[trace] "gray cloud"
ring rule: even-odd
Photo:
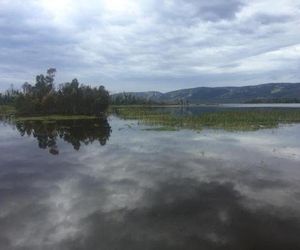
[[[197,7],[198,11],[197,12],[201,19],[202,18],[206,20],[213,21],[215,21],[225,19],[230,19],[234,18],[236,13],[240,10],[243,5],[243,4],[240,0],[236,0],[220,1],[216,0],[206,1],[202,1],[190,0],[190,1],[193,5]]]
[[[257,14],[259,15],[255,16],[256,21],[264,25],[268,25],[276,23],[283,23],[287,22],[291,20],[291,17],[288,15],[279,15],[261,14]]]
[[[100,1],[92,0],[87,4],[82,0],[70,3],[69,0],[53,1],[48,0],[38,1],[13,1],[1,0],[0,7],[0,90],[4,90],[12,83],[19,87],[24,81],[29,81],[52,65],[58,69],[57,82],[66,81],[76,77],[81,81],[92,84],[105,84],[111,91],[136,90],[160,90],[165,91],[182,87],[255,84],[271,81],[299,81],[300,37],[298,30],[300,23],[300,9],[295,0],[279,1],[275,4],[268,0],[260,1],[240,1],[236,0],[224,1],[180,1],[168,0],[163,1],[151,0],[132,1],[104,0]],[[272,4],[272,9],[268,8]]]

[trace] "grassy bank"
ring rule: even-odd
[[[95,119],[99,118],[95,116],[79,115],[47,115],[43,116],[34,116],[18,117],[18,116],[14,118],[16,122],[17,121],[50,121],[69,120],[84,120]]]
[[[99,118],[99,117],[92,115],[44,115],[26,116],[18,115],[14,107],[5,105],[0,105],[0,116],[10,116],[11,119],[15,121],[50,121],[69,120],[84,120],[95,119]]]
[[[154,125],[175,128],[184,128],[198,130],[205,128],[232,130],[255,130],[263,128],[273,128],[282,123],[300,123],[300,110],[270,110],[236,111],[223,111],[198,115],[177,116],[169,113],[162,113],[155,109],[138,107],[132,108],[134,107],[128,108],[124,107],[115,109],[115,114],[124,119],[134,119],[148,125]]]

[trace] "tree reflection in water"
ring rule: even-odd
[[[59,150],[57,144],[57,139],[62,139],[66,142],[72,144],[75,150],[79,150],[82,144],[87,145],[95,141],[99,141],[100,145],[105,145],[109,138],[112,131],[107,119],[102,119],[98,119],[80,120],[73,120],[43,121],[24,121],[16,123],[16,127],[22,136],[26,135],[31,136],[37,139],[39,147],[43,149],[49,149],[49,153],[55,155],[59,154]]]

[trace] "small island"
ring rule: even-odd
[[[56,68],[51,68],[47,70],[46,75],[42,74],[36,76],[35,84],[30,84],[26,82],[22,85],[22,90],[16,90],[12,89],[6,92],[4,95],[0,95],[0,104],[1,108],[0,113],[15,113],[19,117],[23,118],[34,117],[38,120],[38,117],[58,118],[62,119],[73,118],[71,119],[82,118],[101,117],[105,115],[109,106],[109,102],[110,98],[109,93],[104,86],[92,87],[88,85],[80,84],[78,80],[74,79],[70,82],[63,83],[55,87],[54,80],[56,72]]]

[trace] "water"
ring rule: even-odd
[[[274,129],[261,130],[254,132],[225,132],[221,130],[205,130],[200,133],[188,130],[156,132],[144,130],[148,127],[133,121],[126,121],[111,116],[108,121],[74,121],[44,124],[38,123],[17,124],[0,123],[0,249],[31,249],[130,249],[238,249],[300,249],[300,125],[287,125]]]

